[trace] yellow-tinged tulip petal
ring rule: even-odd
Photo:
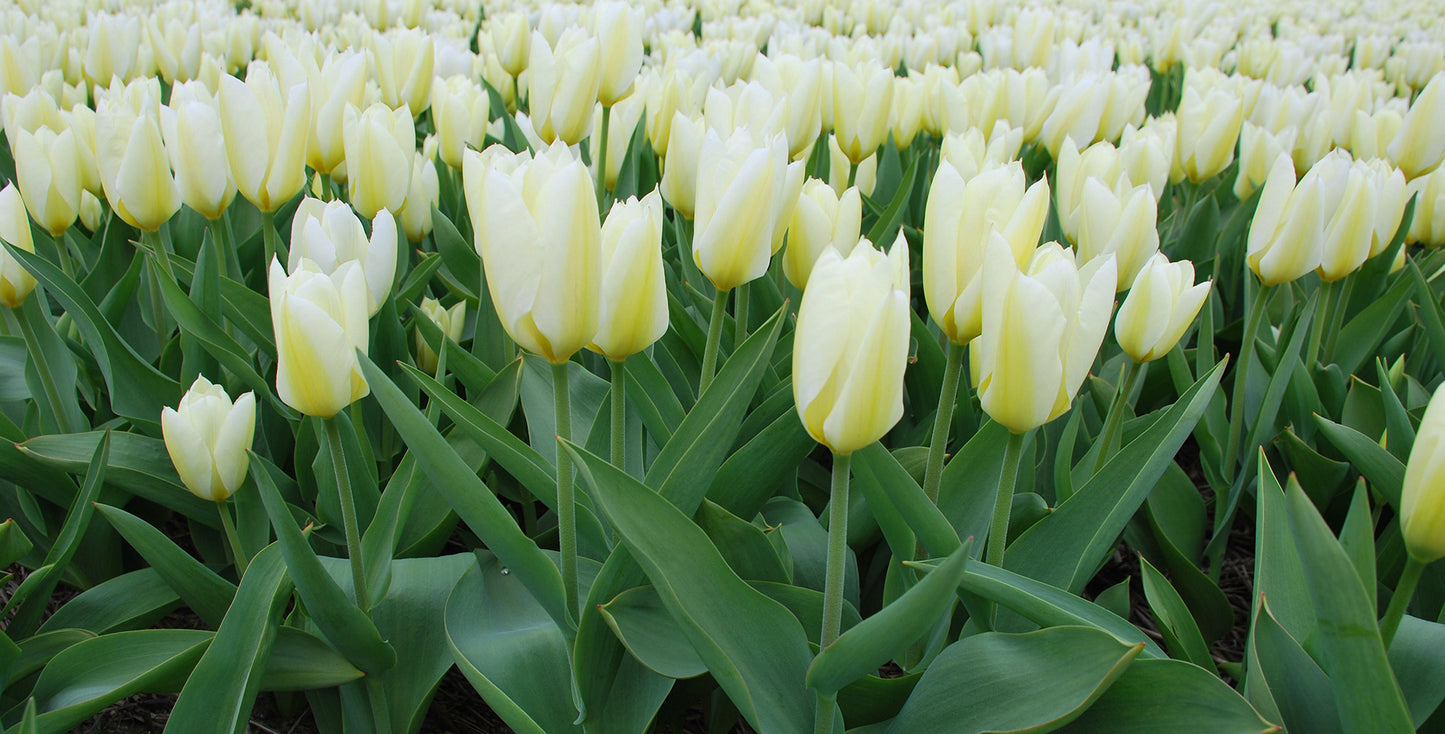
[[[13,184],[7,184],[0,192],[0,240],[18,249],[28,252],[35,252],[28,218],[22,197]],[[7,249],[0,248],[0,304],[10,308],[18,308],[36,285],[36,281],[20,263],[11,257]]]
[[[320,272],[311,261],[302,260],[297,270],[288,275],[278,261],[273,260],[269,275],[270,304],[277,351],[277,393],[285,403],[307,415],[328,418],[370,392],[354,352],[367,349],[367,288],[361,268],[354,262],[344,263],[331,275]]]
[[[599,327],[589,347],[615,361],[619,361],[648,347],[666,332],[669,322],[665,276],[661,250],[663,211],[660,195],[655,190],[639,201],[634,197],[613,205],[601,230],[602,295]]]
[[[194,494],[206,500],[222,501],[239,489],[245,479],[249,460],[247,452],[254,437],[255,405],[253,392],[244,393],[233,402],[222,387],[213,384],[199,376],[188,392],[183,396],[177,409],[164,408],[161,417],[162,431],[167,450],[183,484]]]
[[[1192,322],[1207,298],[1211,287],[1211,281],[1193,285],[1194,267],[1187,259],[1171,264],[1163,253],[1157,253],[1147,263],[1132,283],[1129,294],[1120,307],[1115,322],[1115,337],[1122,349],[1137,362],[1148,362],[1164,357],[1177,343]]]
[[[1407,462],[1401,500],[1401,528],[1407,551],[1417,560],[1427,564],[1445,556],[1445,396],[1445,390],[1437,389],[1423,417]]]

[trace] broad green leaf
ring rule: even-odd
[[[1261,596],[1255,608],[1249,643],[1247,697],[1264,705],[1260,697],[1265,696],[1276,711],[1282,724],[1294,731],[1303,731],[1321,734],[1334,734],[1341,732],[1339,715],[1329,679],[1316,663],[1271,614],[1266,598]]]
[[[1176,734],[1265,734],[1279,731],[1279,727],[1267,722],[1236,692],[1217,677],[1198,667],[1186,662],[1172,660],[1139,660],[1132,665],[1078,719],[1057,730],[1069,734],[1153,734],[1157,732]]]
[[[986,633],[965,638],[945,649],[926,670],[909,700],[889,728],[888,733],[929,732],[953,732],[957,734],[992,732],[1041,732],[1054,730],[1078,717],[1128,669],[1144,645],[1129,645],[1100,630],[1082,627],[1055,627],[1024,634]]]
[[[181,289],[175,282],[167,278],[161,278],[161,293],[170,315],[177,320],[182,332],[197,340],[212,357],[254,391],[260,399],[266,400],[284,416],[294,417],[295,413],[277,398],[265,378],[254,369],[250,355],[218,324],[201,310]]]
[[[1376,491],[1395,509],[1399,509],[1405,471],[1405,465],[1378,443],[1356,430],[1316,415],[1315,420],[1321,434],[1353,464]]]
[[[236,586],[218,575],[178,546],[152,525],[121,509],[103,504],[97,504],[96,508],[181,598],[199,616],[211,626],[219,626],[224,618],[236,592]]]
[[[338,686],[358,679],[365,675],[322,639],[298,628],[282,626],[278,630],[260,682],[262,690],[275,691],[297,691]]]
[[[1334,360],[1345,374],[1351,374],[1359,370],[1371,356],[1376,354],[1381,343],[1389,333],[1385,326],[1395,322],[1415,285],[1411,277],[1400,277],[1381,297],[1373,301],[1345,325],[1336,338],[1334,348]]]
[[[826,694],[831,694],[877,670],[892,657],[893,653],[914,643],[929,631],[936,621],[951,611],[955,598],[955,592],[966,568],[970,545],[966,543],[954,551],[946,560],[900,597],[841,636],[832,644],[820,651],[809,668],[807,682],[809,686]]]
[[[1422,727],[1445,699],[1445,625],[1405,615],[1402,620],[1389,650],[1389,659],[1410,709],[1414,727]]]
[[[1416,430],[1403,404],[1390,383],[1388,370],[1382,360],[1377,359],[1376,364],[1379,387],[1388,437],[1387,448],[1391,454],[1402,461],[1407,461],[1416,437]]]
[[[685,409],[655,364],[645,355],[627,360],[625,372],[627,380],[626,393],[631,404],[639,412],[648,431],[659,444],[665,444],[685,417]]]
[[[26,385],[26,366],[29,361],[27,348],[23,339],[17,337],[5,336],[0,338],[0,400],[11,401],[27,400],[32,397],[30,388]]]
[[[1340,532],[1340,545],[1350,559],[1359,577],[1370,607],[1376,607],[1376,555],[1374,537],[1374,522],[1364,481],[1360,479],[1357,483],[1347,516]]]
[[[17,646],[18,654],[10,663],[4,679],[0,681],[0,688],[7,689],[16,682],[44,667],[53,657],[69,647],[97,636],[88,630],[74,629],[61,629],[52,631],[39,633],[19,642]]]
[[[624,592],[599,609],[608,625],[631,654],[650,669],[669,678],[679,679],[695,677],[707,672],[707,668],[692,646],[681,627],[668,612],[653,586],[642,586]]]
[[[877,442],[854,453],[853,470],[857,475],[859,485],[870,505],[876,507],[888,502],[933,556],[941,557],[951,555],[960,545],[960,538],[948,521],[894,455]],[[895,556],[904,549],[894,549]]]
[[[1169,583],[1167,579],[1144,558],[1140,555],[1143,591],[1157,622],[1166,647],[1175,658],[1186,660],[1209,670],[1214,671],[1214,663],[1196,623],[1184,601]]]
[[[1442,315],[1440,305],[1424,275],[1414,258],[1407,258],[1407,267],[1413,283],[1420,316],[1431,352],[1435,358],[1436,364],[1445,368],[1445,319]]]
[[[789,583],[790,575],[778,553],[760,528],[737,517],[710,501],[705,500],[694,517],[694,521],[703,530],[731,568],[743,579],[751,581],[766,581]]]
[[[759,581],[751,581],[750,586],[787,608],[802,625],[811,645],[817,646],[820,642],[824,605],[822,592],[816,590],[793,585]],[[840,631],[845,633],[862,621],[855,605],[844,599]]]
[[[8,567],[18,561],[29,553],[33,545],[12,518],[0,523],[0,568]]]
[[[85,591],[69,600],[38,628],[41,633],[71,628],[87,630],[95,634],[134,629],[152,624],[178,605],[180,598],[153,568],[143,568],[108,580]]]
[[[211,643],[188,678],[167,721],[166,730],[177,732],[215,732],[219,734],[239,734],[245,730],[277,632],[278,616],[287,600],[291,589],[280,547],[272,544],[252,559],[231,604]]]
[[[941,476],[938,506],[960,538],[974,537],[979,538],[986,537],[995,504],[1005,445],[1010,435],[1008,429],[993,421],[988,421],[972,436],[947,464]]]
[[[735,575],[702,531],[666,499],[600,459],[569,444],[563,444],[576,460],[581,475],[591,489],[594,500],[617,529],[619,538],[646,571],[671,615],[681,624],[694,648],[744,717],[761,732],[796,732],[806,730],[813,718],[813,701],[802,685],[811,656],[802,627],[784,607],[753,589]]]
[[[1262,451],[1258,456],[1255,565],[1254,570],[1255,594],[1269,599],[1271,617],[1306,650],[1315,651],[1318,626],[1315,608],[1303,570],[1300,552],[1294,541],[1284,492]]]
[[[135,495],[182,513],[205,526],[219,530],[219,521],[212,503],[197,497],[187,490],[181,482],[169,457],[163,441],[138,434],[112,431],[110,435],[112,450],[107,464],[106,481]],[[22,452],[49,466],[73,473],[83,473],[106,431],[94,431],[76,434],[37,436],[17,445]]]
[[[708,498],[734,514],[751,516],[772,496],[776,494],[781,484],[796,475],[797,468],[817,444],[808,433],[793,411],[789,411],[777,418],[730,456],[719,466],[707,494]]]

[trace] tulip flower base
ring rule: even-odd
[[[110,3],[9,9],[0,38],[0,669],[0,728],[7,732],[461,731],[599,734],[996,731],[1433,732],[1445,717],[1445,505],[1440,462],[1445,420],[1445,36],[1426,3],[1302,5],[1245,1],[1213,15],[1166,3],[749,3],[725,17],[700,3],[372,3],[354,12],[303,0],[265,6]]]

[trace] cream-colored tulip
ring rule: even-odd
[[[1147,362],[1163,358],[1178,343],[1207,299],[1213,281],[1194,284],[1194,266],[1188,259],[1172,263],[1161,253],[1155,253],[1133,279],[1129,293],[1120,307],[1115,320],[1115,337],[1121,348],[1136,362]]]
[[[368,48],[371,71],[381,91],[381,101],[391,108],[406,107],[412,119],[417,117],[429,106],[435,59],[434,41],[431,35],[418,29],[403,29],[372,35]]]
[[[1437,388],[1426,409],[1410,453],[1403,482],[1400,517],[1401,531],[1407,551],[1416,560],[1427,564],[1445,556],[1445,486],[1445,449],[1441,446],[1445,437],[1445,396],[1445,391]]]
[[[199,24],[187,23],[176,16],[163,21],[153,16],[148,26],[148,35],[156,66],[162,78],[169,84],[194,80],[199,72],[201,57],[201,29]]]
[[[909,287],[908,246],[901,234],[886,257],[863,239],[847,257],[828,247],[816,263],[800,305],[793,346],[793,389],[799,416],[811,436],[837,454],[848,454],[880,440],[896,423],[903,413],[903,379],[908,360],[909,340]]]
[[[356,349],[366,354],[368,346],[367,306],[368,288],[361,266],[355,261],[343,262],[332,274],[323,273],[310,259],[302,259],[289,275],[278,260],[273,259],[269,272],[269,298],[277,355],[276,393],[284,403],[306,415],[329,418],[370,392],[356,356]]]
[[[306,148],[311,125],[311,104],[307,85],[301,83],[284,89],[269,66],[264,61],[254,61],[249,65],[245,82],[229,76],[222,79],[218,96],[225,147],[233,178],[240,194],[264,212],[273,211],[297,193],[305,183]]]
[[[851,162],[839,146],[835,137],[830,135],[827,140],[829,148],[829,167],[828,180],[833,189],[840,194],[850,186],[848,181],[850,176]],[[858,189],[861,194],[867,196],[871,195],[876,185],[878,158],[876,154],[862,161],[856,168],[851,186]]]
[[[661,252],[661,238],[664,219],[661,197],[656,190],[639,200],[633,197],[612,206],[601,230],[601,266],[602,272],[599,328],[588,347],[614,361],[620,361],[647,348],[666,332],[669,322],[665,276]]]
[[[431,115],[436,131],[439,154],[444,164],[460,171],[463,161],[463,153],[467,148],[480,149],[484,141],[489,118],[489,101],[487,93],[478,85],[465,76],[454,76],[432,86]]]
[[[410,178],[410,183],[405,203],[398,215],[403,231],[410,242],[419,242],[433,231],[432,209],[440,202],[440,182],[433,156],[426,152],[427,148],[435,148],[434,138],[429,138],[422,151],[418,151],[414,154]]]
[[[85,229],[93,233],[97,231],[103,214],[103,208],[98,198],[88,191],[82,189],[78,218]]]
[[[1133,187],[1122,170],[1121,159],[1116,148],[1105,140],[1091,145],[1081,151],[1074,145],[1071,138],[1066,138],[1058,153],[1053,185],[1057,201],[1056,208],[1061,229],[1069,241],[1077,243],[1082,232],[1082,217],[1085,201],[1084,194],[1087,182],[1091,179],[1096,179],[1109,187]]]
[[[890,117],[891,134],[899,150],[907,149],[922,126],[922,119],[925,102],[921,84],[907,78],[895,79]]]
[[[233,401],[222,386],[213,384],[199,375],[188,391],[182,396],[177,409],[164,406],[161,416],[161,426],[166,449],[184,486],[201,499],[218,502],[227,499],[243,485],[249,463],[248,451],[253,441],[256,411],[254,393],[244,392]]]
[[[1052,242],[1035,250],[1025,269],[1020,269],[1011,249],[1001,236],[993,235],[988,242],[983,271],[983,327],[970,355],[982,408],[994,420],[1018,434],[1043,425],[1066,412],[1095,359],[1112,315],[1116,276],[1113,258],[1105,256],[1077,268],[1072,252]]]
[[[1247,243],[1247,262],[1265,285],[1275,285],[1292,281],[1317,268],[1321,261],[1327,215],[1325,208],[1326,193],[1324,184],[1319,177],[1308,174],[1296,184],[1293,164],[1288,155],[1281,155],[1275,162],[1266,181],[1249,231]]]
[[[1404,210],[1408,202],[1409,195],[1405,178],[1400,170],[1381,158],[1357,164],[1365,168],[1370,178],[1376,197],[1375,218],[1372,241],[1369,252],[1369,257],[1373,257],[1382,253],[1393,240],[1402,222]]]
[[[785,126],[788,138],[790,156],[796,160],[811,149],[821,131],[822,119],[821,113],[823,73],[821,60],[814,58],[805,60],[797,55],[782,54],[774,58],[760,56],[753,66],[754,75],[775,97],[786,105]]]
[[[466,301],[460,301],[449,308],[445,308],[436,300],[425,296],[420,305],[420,310],[442,333],[445,338],[458,342],[462,339],[466,317]],[[418,368],[429,374],[436,374],[439,356],[422,335],[418,328],[415,341],[416,361]]]
[[[116,78],[123,82],[129,79],[140,48],[140,18],[130,15],[96,14],[87,25],[88,41],[84,55],[84,74],[93,86],[108,87]]]
[[[610,108],[629,93],[643,61],[643,16],[627,2],[599,2],[594,7],[593,30],[600,43],[599,53],[600,79],[597,101]]]
[[[1022,144],[1022,129],[1010,127],[1008,121],[1000,120],[996,124],[989,137],[985,139],[984,132],[974,127],[960,133],[949,132],[944,138],[941,147],[941,156],[966,182],[989,165],[1003,165],[1015,160]]]
[[[534,32],[528,69],[529,108],[534,124],[543,140],[550,142],[561,140],[569,145],[577,144],[588,134],[601,79],[599,41],[581,28],[575,27],[563,31],[554,49],[539,32]]]
[[[312,120],[308,130],[308,142],[306,148],[306,163],[317,173],[328,175],[345,161],[344,144],[344,119],[348,106],[363,107],[366,88],[367,60],[359,51],[329,54],[322,65],[309,71],[308,88],[311,100]]]
[[[1243,123],[1239,143],[1239,167],[1233,190],[1237,198],[1242,201],[1248,199],[1267,178],[1274,162],[1280,154],[1288,154],[1293,150],[1296,128],[1288,127],[1276,133],[1247,121]]]
[[[113,210],[131,225],[146,231],[156,231],[174,214],[181,204],[179,189],[173,177],[159,122],[159,97],[158,80],[152,78],[145,82],[136,82],[122,90],[116,88],[101,101],[96,117],[97,148],[103,188]]]
[[[80,166],[74,134],[69,130],[64,130],[58,135],[48,128],[42,128],[34,134],[21,130],[14,142],[16,181],[31,217],[54,238],[60,238],[74,222],[79,211],[82,188]]]
[[[856,68],[844,63],[833,64],[832,77],[832,118],[834,134],[840,148],[852,164],[858,164],[875,153],[886,139],[892,102],[894,75],[890,68],[878,66],[863,66]]]
[[[1400,128],[1387,150],[1389,157],[1411,179],[1434,170],[1445,158],[1445,131],[1439,123],[1445,112],[1445,71],[1434,76],[1415,100],[1404,117]]]
[[[1111,255],[1115,258],[1120,291],[1127,289],[1141,269],[1158,250],[1159,240],[1156,228],[1157,207],[1148,185],[1112,188],[1092,178],[1085,181],[1078,244],[1078,259],[1085,264],[1101,257]]]
[[[362,111],[349,107],[346,113],[344,127],[348,191],[351,203],[362,216],[372,218],[381,210],[400,212],[407,198],[415,148],[415,131],[412,119],[406,107],[391,108],[383,103],[374,103]]]
[[[1089,76],[1061,86],[1049,116],[1040,130],[1040,140],[1057,159],[1067,139],[1071,139],[1077,144],[1086,146],[1096,140],[1110,97],[1108,82],[1097,76]]]
[[[1178,124],[1175,159],[1180,179],[1185,178],[1196,183],[1209,179],[1225,169],[1233,160],[1234,150],[1243,122],[1243,107],[1240,98],[1226,89],[1214,88],[1202,94],[1186,83],[1176,117]]]
[[[964,345],[977,338],[983,326],[984,264],[987,245],[997,232],[1019,263],[1026,263],[1038,242],[1048,213],[1049,187],[1043,179],[1025,189],[1026,178],[1021,164],[991,165],[967,181],[946,161],[941,163],[931,185],[925,211],[923,246],[923,286],[930,314],[950,341]]]
[[[6,94],[0,101],[0,117],[9,143],[13,152],[18,133],[23,130],[33,133],[42,127],[48,127],[54,130],[63,129],[61,110],[51,95],[39,88],[35,88],[22,95]]]
[[[222,137],[221,118],[218,104],[207,88],[200,82],[186,82],[173,87],[168,107],[161,108],[161,120],[165,142],[174,170],[182,201],[207,219],[218,219],[230,204],[237,192],[223,145],[216,145]]]
[[[1433,246],[1445,245],[1445,169],[1438,169],[1410,181],[1407,186],[1406,197],[1414,196],[1415,204],[1411,226],[1406,238],[1407,243]]]
[[[1350,156],[1342,150],[1337,150],[1315,165],[1307,176],[1319,176],[1324,188],[1325,238],[1320,251],[1321,260],[1316,270],[1323,281],[1336,281],[1355,271],[1370,255],[1378,222],[1378,193],[1370,170],[1362,164],[1352,164]]]
[[[1394,106],[1386,105],[1371,114],[1358,110],[1354,112],[1355,121],[1351,129],[1351,135],[1348,146],[1355,158],[1362,160],[1385,158],[1390,144],[1395,138],[1403,124],[1403,117]]]
[[[689,219],[693,218],[696,206],[696,190],[699,177],[698,166],[704,138],[707,132],[706,123],[700,118],[689,118],[678,110],[671,124],[671,131],[668,138],[668,154],[665,160],[660,190],[663,197],[682,216]]]
[[[34,247],[29,222],[21,195],[12,182],[0,190],[0,241],[18,249],[34,253]],[[0,305],[18,309],[36,285],[36,281],[24,267],[9,254],[8,250],[0,247]]]
[[[780,199],[773,211],[771,254],[776,255],[781,251],[785,243],[787,230],[795,212],[806,176],[806,161],[798,160],[788,164],[783,182],[774,195],[776,199]]]
[[[306,198],[298,205],[292,221],[288,270],[295,272],[305,260],[321,273],[334,274],[345,264],[354,262],[361,269],[366,287],[367,315],[375,315],[390,292],[397,260],[397,241],[395,220],[386,209],[377,214],[372,224],[372,235],[368,238],[358,217],[346,203],[339,201],[324,202],[318,199]]]
[[[487,20],[488,31],[502,67],[514,78],[526,70],[529,58],[532,33],[527,14],[519,9],[493,15],[489,14]]]
[[[817,179],[808,179],[803,187],[787,231],[787,245],[783,257],[784,272],[789,281],[800,290],[804,290],[814,265],[826,249],[833,249],[846,257],[860,241],[862,210],[861,196],[856,188],[849,188],[840,196],[826,183]]]
[[[1171,124],[1146,124],[1142,129],[1131,126],[1124,128],[1118,148],[1120,171],[1135,185],[1148,184],[1156,202],[1160,200],[1169,181],[1175,144],[1173,137],[1176,132]]]
[[[774,236],[789,177],[786,139],[782,134],[759,139],[747,128],[738,128],[725,140],[710,130],[704,139],[700,153],[696,194],[696,221],[692,255],[699,269],[719,290],[730,290],[763,275],[768,268]]]
[[[20,38],[7,34],[0,37],[0,98],[7,94],[24,95],[36,85],[42,69],[40,42],[38,37]]]
[[[532,156],[526,153],[513,155],[496,145],[481,153],[465,153],[464,186],[489,291],[503,326],[521,347],[559,365],[593,340],[599,325],[601,282],[600,224],[596,198],[588,171],[560,141]]]

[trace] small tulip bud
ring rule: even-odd
[[[1148,362],[1164,357],[1174,347],[1193,321],[1207,298],[1211,287],[1211,281],[1193,284],[1194,272],[1193,264],[1186,259],[1171,264],[1165,255],[1157,252],[1144,266],[1133,281],[1128,295],[1119,309],[1115,323],[1115,337],[1121,348],[1137,362]]]
[[[460,341],[465,324],[466,302],[461,300],[450,308],[445,308],[436,300],[428,297],[423,299],[420,309],[442,333],[445,337],[455,342]],[[438,354],[423,337],[419,329],[416,335],[416,361],[418,368],[429,374],[434,374],[438,366]]]
[[[240,488],[245,479],[249,460],[247,452],[252,443],[255,423],[255,400],[252,392],[243,393],[233,403],[225,389],[199,376],[181,400],[177,409],[166,407],[162,410],[161,421],[164,443],[183,484],[196,496],[209,501],[224,501]]]

